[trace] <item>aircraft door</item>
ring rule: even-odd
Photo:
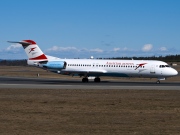
[[[160,70],[160,74],[163,75],[163,74],[165,71],[164,72],[165,68],[165,65],[161,65],[159,66]]]
[[[151,65],[150,72],[151,74],[155,74],[155,65]]]

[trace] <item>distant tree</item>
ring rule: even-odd
[[[135,60],[158,60],[168,62],[180,62],[180,55],[176,54],[177,55],[172,55],[162,56],[162,55],[157,57],[157,56],[143,57],[119,57],[105,58],[106,59],[118,59],[116,60],[123,59],[128,60],[129,58],[129,60],[133,58]]]
[[[26,66],[27,64],[27,60],[1,60],[0,63],[1,66]]]

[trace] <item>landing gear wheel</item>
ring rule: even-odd
[[[101,81],[99,77],[98,77],[94,79],[94,82],[100,82]]]
[[[82,82],[88,82],[88,78],[84,78],[83,77]]]
[[[160,84],[160,80],[159,80],[155,83]]]

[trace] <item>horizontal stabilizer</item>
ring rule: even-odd
[[[29,45],[33,44],[28,42],[22,41],[8,41],[6,42],[13,43],[18,43],[24,45]]]

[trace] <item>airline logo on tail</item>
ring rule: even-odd
[[[30,50],[29,54],[30,53],[35,50],[36,47],[28,49]]]

